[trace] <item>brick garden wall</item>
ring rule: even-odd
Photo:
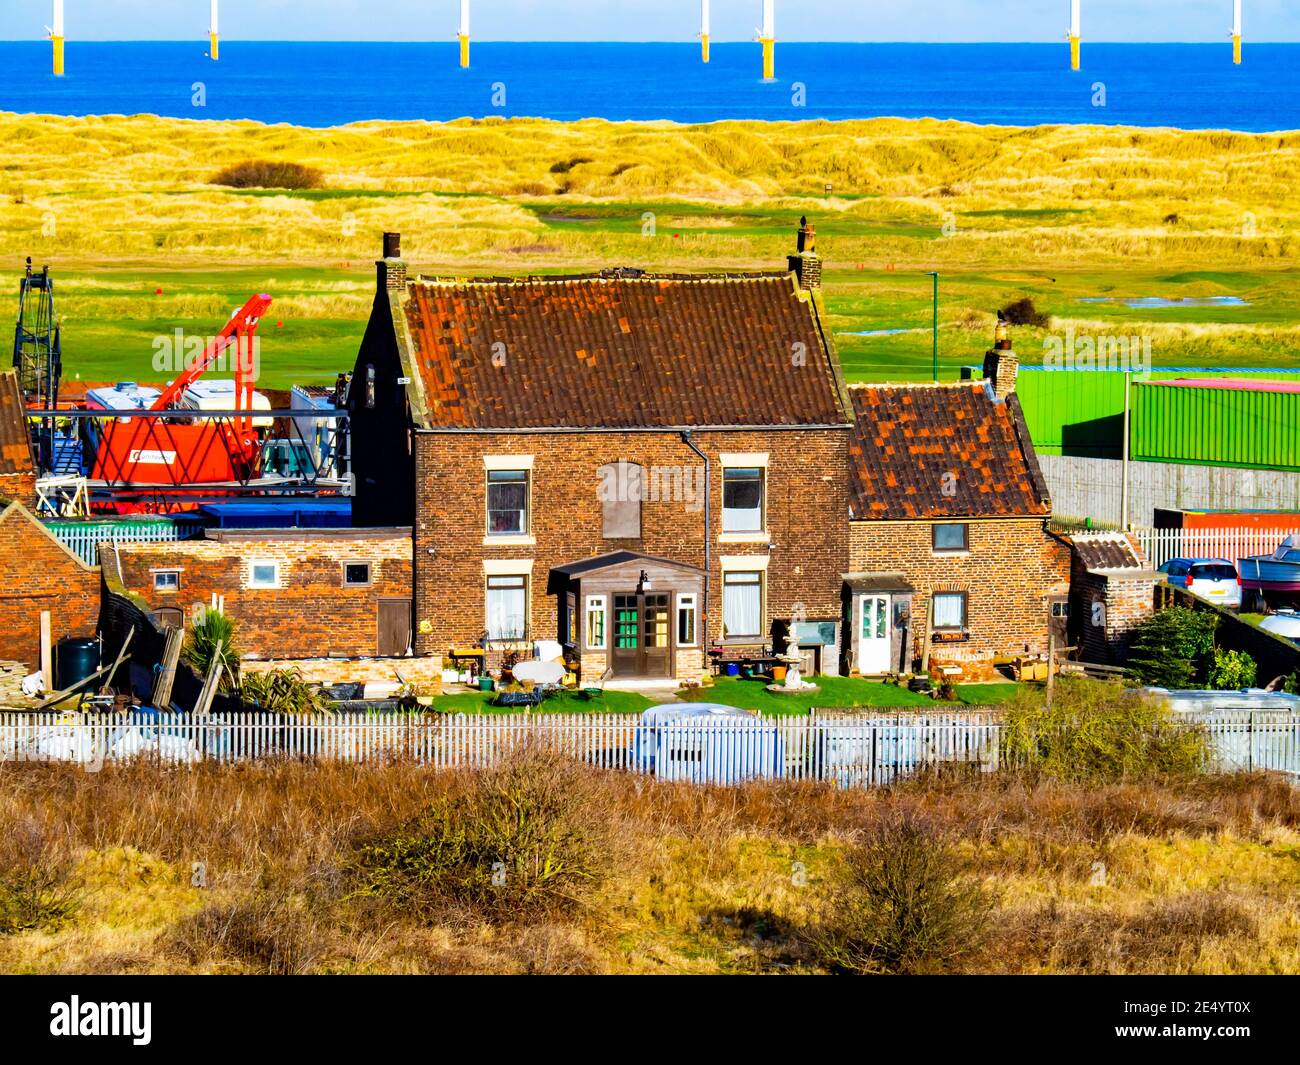
[[[968,637],[960,642],[933,642],[931,650],[931,665],[961,665],[967,677],[992,676],[991,662],[996,656],[1046,653],[1049,630],[1050,597],[1068,594],[1071,552],[1067,546],[1047,533],[1042,518],[969,520],[968,553],[934,553],[932,545],[932,521],[877,521],[852,523],[850,538],[850,568],[851,572],[901,573],[916,590],[912,607],[913,658],[920,658],[932,592],[966,592]]]
[[[378,537],[361,539],[301,538],[240,539],[227,542],[202,540],[120,546],[122,584],[150,609],[180,608],[188,620],[195,604],[208,605],[214,592],[225,597],[225,610],[238,624],[238,647],[244,656],[281,659],[376,655],[378,648],[378,600],[411,598],[411,541],[409,536]],[[280,560],[281,588],[264,590],[248,587],[252,559]],[[368,562],[371,566],[371,586],[343,587],[344,562]],[[155,591],[154,571],[180,569],[179,591]]]
[[[476,643],[485,629],[485,559],[534,559],[530,587],[531,639],[554,639],[557,634],[557,604],[546,588],[550,568],[622,548],[699,566],[704,565],[704,514],[681,501],[643,502],[641,539],[603,539],[598,468],[623,459],[646,467],[703,467],[699,458],[673,433],[590,433],[416,434],[416,522],[415,529],[417,654],[444,653],[451,645]],[[789,617],[799,603],[807,617],[839,618],[841,578],[848,560],[847,430],[698,432],[693,441],[710,457],[713,532],[711,585],[706,638],[714,641],[721,633],[721,556],[754,555],[769,558],[766,583],[766,622]],[[768,453],[767,518],[772,544],[720,543],[722,479],[718,456],[722,453]],[[486,498],[485,455],[533,455],[531,523],[535,544],[484,546]]]
[[[70,636],[93,636],[97,633],[100,604],[100,579],[98,567],[87,566],[45,531],[24,507],[13,503],[0,514],[0,660],[19,661],[34,671],[40,664],[40,612],[51,612],[53,643]]]

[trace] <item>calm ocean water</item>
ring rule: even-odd
[[[223,42],[221,63],[205,60],[206,42],[72,43],[67,46],[67,77],[49,75],[50,46],[43,42],[0,42],[0,110],[68,114],[152,113],[175,117],[242,118],[320,127],[367,119],[444,119],[492,114],[694,122],[731,118],[783,120],[929,116],[995,124],[1094,123],[1267,131],[1300,128],[1300,45],[1248,45],[1242,67],[1230,64],[1230,45],[1084,45],[1084,71],[1069,72],[1067,45],[777,44],[777,82],[762,83],[757,44],[714,44],[711,65],[700,64],[698,44],[571,44],[475,43],[471,70],[459,70],[453,43],[401,44]],[[206,106],[192,104],[196,81],[206,88]],[[1094,105],[1095,83],[1104,83],[1105,107]]]

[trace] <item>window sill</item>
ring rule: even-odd
[[[955,549],[951,550],[941,549],[932,549],[932,557],[939,558],[966,558],[971,556],[972,552],[968,549]]]
[[[741,543],[768,544],[772,541],[769,532],[761,531],[757,532],[723,532],[719,534],[718,543],[728,543],[737,544]]]
[[[496,535],[488,535],[483,538],[483,546],[513,546],[517,545],[534,546],[536,541],[534,536],[523,534],[500,534]]]

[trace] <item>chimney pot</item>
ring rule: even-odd
[[[401,237],[400,233],[392,232],[385,232],[383,235],[383,257],[386,259],[401,259]]]
[[[788,257],[788,269],[795,274],[800,289],[805,290],[820,289],[822,269],[820,260],[815,249],[815,227],[805,216],[800,218],[800,226],[798,232],[796,253]]]

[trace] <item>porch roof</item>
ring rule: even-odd
[[[701,574],[705,572],[701,567],[664,558],[625,550],[620,550],[595,556],[552,568],[551,572],[573,577],[625,565],[641,563],[651,563],[690,572],[696,574]]]
[[[854,593],[908,593],[916,591],[914,586],[910,584],[902,574],[894,573],[851,573],[843,575],[845,584]]]

